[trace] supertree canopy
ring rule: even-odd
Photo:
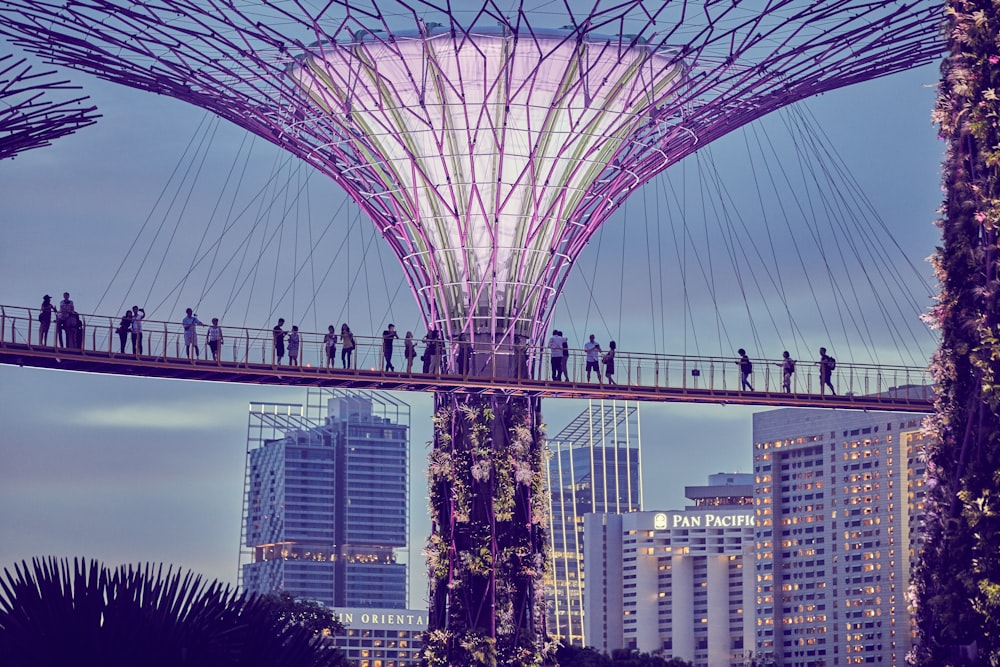
[[[95,106],[81,106],[88,97],[82,96],[69,99],[55,99],[52,92],[74,89],[65,80],[53,80],[52,71],[39,72],[32,70],[24,58],[15,61],[13,54],[0,55],[0,160],[14,157],[24,151],[49,145],[52,141],[96,122],[97,115]]]
[[[425,1],[127,0],[7,0],[0,8],[0,33],[46,60],[204,107],[302,158],[340,184],[368,215],[400,260],[428,326],[459,347],[476,342],[474,373],[521,372],[524,343],[541,343],[558,296],[576,259],[597,229],[635,189],[700,147],[769,112],[809,96],[927,63],[941,52],[938,1],[810,0],[619,0],[608,3],[547,2],[532,10],[523,2],[458,3]],[[541,582],[544,571],[543,441],[538,400],[504,395],[481,396],[438,394],[431,461],[430,626],[425,641],[426,664],[539,664],[546,651]]]
[[[407,2],[183,0],[139,2],[11,0],[0,9],[0,30],[21,46],[59,64],[86,70],[106,79],[178,98],[213,111],[301,157],[338,182],[372,219],[401,262],[429,325],[450,338],[485,332],[540,338],[572,265],[592,235],[633,190],[693,151],[774,109],[812,95],[928,62],[940,52],[937,2],[799,1],[766,2],[620,1],[578,10],[567,0],[554,12],[550,3],[536,13],[517,3],[488,2],[462,11],[447,2]]]

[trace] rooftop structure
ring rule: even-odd
[[[624,513],[642,510],[641,451],[639,404],[625,401],[591,401],[589,407],[555,435],[548,438],[548,446],[553,456],[547,460],[547,482],[550,500],[550,528],[551,560],[549,589],[551,598],[549,634],[565,643],[581,646],[589,645],[584,632],[583,592],[585,587],[583,525],[584,515],[594,512]]]

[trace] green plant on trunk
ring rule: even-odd
[[[998,278],[998,223],[1000,219],[1000,97],[1000,8],[990,0],[948,0],[945,29],[950,51],[944,62],[934,118],[948,147],[942,171],[945,197],[941,212],[942,243],[932,260],[940,283],[939,298],[926,319],[940,330],[942,341],[932,363],[937,392],[936,414],[925,424],[932,437],[926,451],[927,479],[922,537],[924,541],[909,597],[917,616],[918,640],[910,658],[912,664],[939,667],[968,664],[1000,664],[1000,350],[1000,282]]]

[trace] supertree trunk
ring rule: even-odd
[[[540,420],[540,401],[536,398],[439,393],[435,396],[434,440],[429,462],[430,509],[433,526],[427,550],[430,593],[429,626],[424,641],[423,664],[428,666],[481,665],[540,665],[549,649],[546,643],[543,577],[548,560],[546,530],[547,505],[543,481],[545,447]]]
[[[924,543],[913,584],[919,638],[911,660],[918,665],[1000,664],[1000,418],[998,384],[1000,369],[997,224],[1000,219],[1000,134],[997,123],[1000,118],[1000,53],[997,46],[1000,12],[991,0],[955,1],[947,2],[950,54],[944,63],[935,117],[948,148],[943,168],[945,197],[940,224],[943,242],[933,260],[941,287],[938,302],[928,319],[941,330],[942,342],[932,364],[938,391],[936,415],[927,421],[933,437],[926,455],[928,472],[923,531]]]

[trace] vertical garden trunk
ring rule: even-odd
[[[422,661],[427,666],[484,665],[539,665],[547,651],[546,640],[543,577],[547,563],[545,522],[548,512],[543,480],[545,446],[540,424],[540,399],[502,395],[480,396],[456,393],[440,393],[435,396],[434,439],[429,464],[430,508],[433,527],[427,550],[430,592],[429,626]]]
[[[950,55],[944,62],[935,119],[948,146],[943,172],[945,200],[941,213],[942,244],[933,259],[941,290],[930,320],[941,330],[942,342],[932,364],[938,394],[936,415],[927,423],[934,436],[926,454],[928,474],[922,549],[913,584],[919,638],[912,660],[919,665],[1000,664],[1000,418],[998,409],[1000,368],[997,262],[997,224],[1000,219],[1000,189],[997,178],[1000,161],[999,103],[1000,57],[997,44],[1000,13],[992,0],[947,1]]]

